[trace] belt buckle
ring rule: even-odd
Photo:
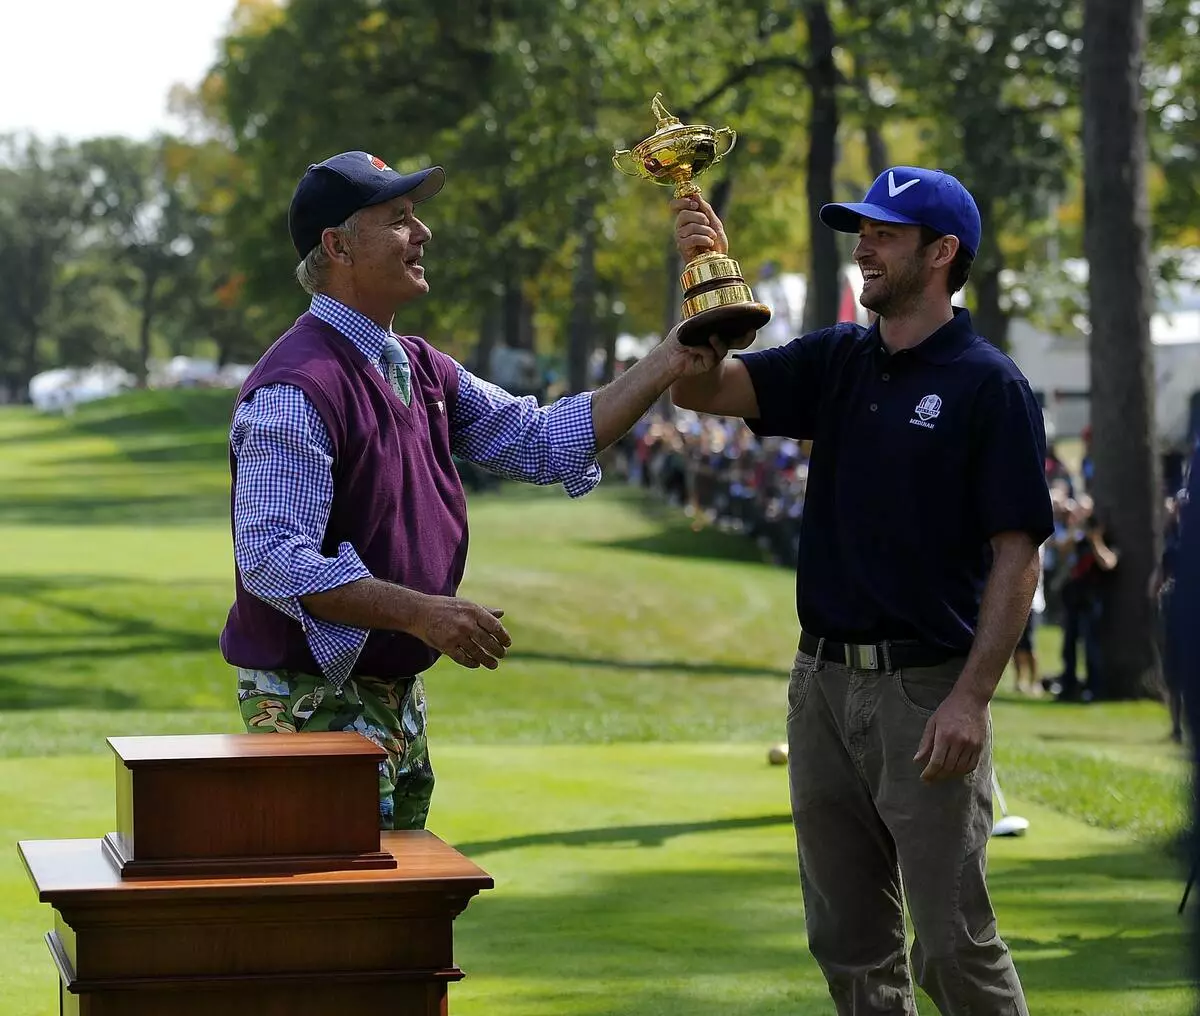
[[[877,647],[873,645],[847,645],[847,664],[854,669],[879,670]]]

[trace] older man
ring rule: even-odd
[[[387,749],[380,773],[380,827],[422,828],[435,782],[426,745],[425,697],[421,674],[443,653],[463,667],[495,669],[511,643],[498,611],[456,596],[467,553],[467,508],[453,454],[512,478],[543,484],[560,483],[572,497],[586,494],[601,478],[594,456],[624,433],[675,379],[713,367],[719,355],[712,347],[686,348],[671,336],[610,386],[541,407],[480,380],[422,338],[392,332],[397,310],[429,290],[423,258],[432,233],[416,215],[416,205],[436,195],[445,181],[440,166],[402,176],[372,154],[355,150],[309,167],[295,190],[289,213],[290,235],[300,260],[297,279],[312,298],[309,310],[263,355],[239,392],[230,435],[236,598],[220,640],[224,658],[238,670],[238,697],[249,732],[358,730]]]

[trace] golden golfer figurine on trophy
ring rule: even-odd
[[[771,319],[771,310],[755,300],[751,289],[743,279],[738,262],[727,255],[710,252],[697,256],[686,265],[680,279],[684,294],[678,338],[685,345],[703,345],[715,334],[735,348],[744,348],[753,341],[754,333]],[[673,186],[676,199],[701,193],[694,180],[725,156],[736,143],[736,132],[727,127],[718,130],[709,125],[685,125],[663,107],[661,93],[655,94],[650,109],[658,121],[656,132],[629,150],[619,150],[612,156],[615,167],[626,175],[648,179],[662,186]]]

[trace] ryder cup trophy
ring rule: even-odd
[[[684,294],[678,338],[685,345],[704,345],[713,334],[728,342],[732,348],[744,348],[753,341],[754,333],[770,320],[771,309],[756,300],[741,274],[739,263],[727,255],[710,252],[697,256],[686,265],[680,278]],[[685,125],[665,109],[657,92],[650,107],[658,121],[655,133],[629,150],[616,151],[612,163],[625,175],[647,179],[660,185],[673,187],[676,199],[701,193],[694,180],[729,153],[736,141],[736,132],[727,127],[718,130],[709,125]]]

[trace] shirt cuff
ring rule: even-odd
[[[320,619],[305,610],[299,597],[325,591],[372,576],[350,543],[339,544],[337,558],[322,560],[322,564],[313,574],[305,576],[304,581],[292,599],[297,618],[303,629],[311,651],[323,674],[336,686],[340,687],[348,677],[367,640],[368,630]]]
[[[367,630],[317,619],[305,611],[301,621],[310,650],[322,673],[336,688],[340,688],[350,676],[354,666],[366,643],[369,634]]]
[[[592,392],[586,392],[564,398],[555,407],[553,420],[548,427],[548,437],[557,454],[559,475],[564,489],[571,498],[583,497],[598,485],[603,474],[596,460],[596,443],[594,422],[592,414]]]
[[[249,592],[299,623],[315,660],[326,677],[339,687],[349,675],[368,638],[368,630],[316,618],[302,606],[301,597],[331,589],[372,576],[350,543],[342,542],[335,558],[326,558],[309,550],[299,555],[302,560],[292,562],[291,573],[294,578],[286,592],[262,589],[259,583],[243,574],[243,583]]]

